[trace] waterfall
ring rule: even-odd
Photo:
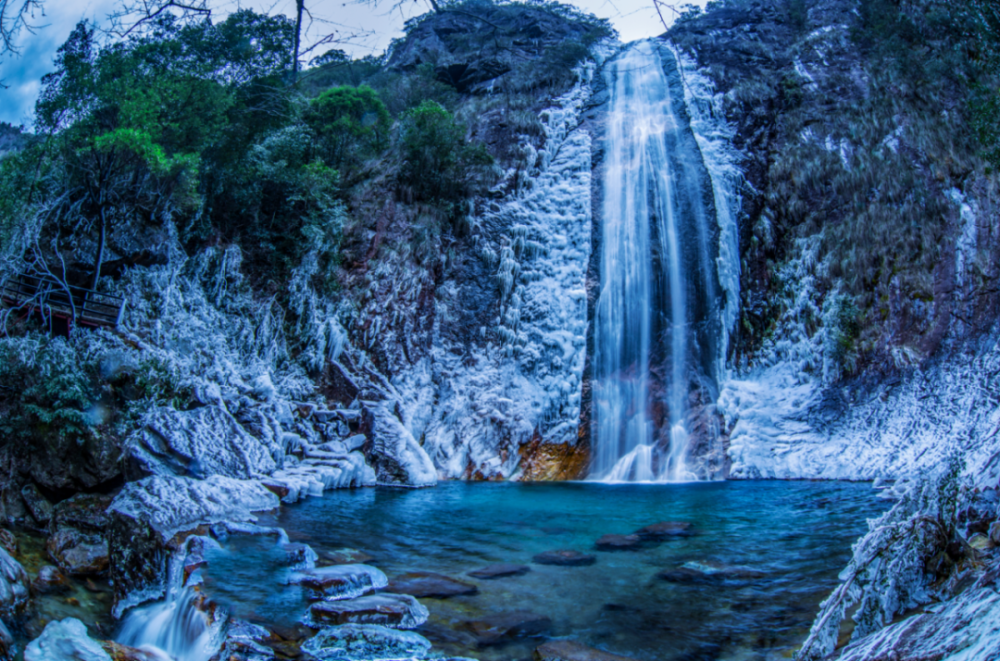
[[[178,592],[174,592],[165,600],[134,609],[125,619],[117,639],[119,643],[145,651],[155,658],[167,661],[208,661],[219,649],[217,632],[210,622],[207,614],[198,609],[196,603],[199,595],[191,588],[184,588]]]
[[[707,476],[691,452],[693,403],[715,402],[722,339],[718,263],[719,227],[712,181],[691,126],[682,77],[675,54],[651,40],[632,44],[605,65],[608,102],[604,139],[605,155],[601,180],[600,287],[593,320],[592,403],[593,412],[591,477],[611,481],[682,481]]]

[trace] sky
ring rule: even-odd
[[[0,80],[7,88],[0,90],[0,121],[31,126],[34,104],[40,88],[40,78],[52,70],[55,52],[68,36],[77,22],[84,19],[104,23],[108,13],[114,10],[119,0],[44,0],[44,15],[36,15],[31,22],[34,26],[33,34],[23,33],[19,41],[20,55],[0,60]],[[383,52],[392,39],[401,35],[404,20],[428,11],[427,0],[407,0],[397,9],[390,9],[395,0],[383,0],[375,8],[362,2],[339,0],[313,0],[315,21],[306,36],[306,41],[318,34],[336,31],[342,43],[337,46],[356,57]],[[572,4],[599,17],[610,19],[624,42],[654,36],[664,31],[651,0],[572,0]],[[294,0],[220,0],[213,4],[219,8],[214,15],[220,19],[228,12],[242,7],[275,14],[293,14]],[[685,0],[677,4],[705,5],[706,0]]]

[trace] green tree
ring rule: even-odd
[[[379,152],[385,148],[391,123],[390,117],[385,105],[374,90],[363,85],[358,87],[342,86],[327,90],[311,101],[305,116],[307,122],[323,140],[327,150],[331,165],[340,168],[353,163],[363,156]]]

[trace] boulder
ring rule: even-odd
[[[214,476],[204,480],[170,476],[154,476],[130,483],[117,495],[109,509],[110,521],[108,536],[110,556],[110,571],[113,582],[115,603],[113,611],[117,618],[127,607],[162,596],[165,585],[168,554],[180,549],[189,535],[207,531],[207,525],[225,522],[243,522],[255,520],[252,512],[276,509],[279,505],[279,498],[257,481],[233,479],[221,476]]]
[[[629,550],[635,550],[641,546],[642,540],[640,536],[636,534],[628,535],[621,535],[609,534],[603,536],[596,541],[595,546],[598,550],[606,551]]]
[[[479,591],[475,585],[456,580],[440,574],[429,572],[411,572],[396,577],[388,584],[387,592],[411,595],[418,598],[447,598],[466,595],[474,595]]]
[[[378,569],[367,565],[357,564],[353,565],[337,565],[312,569],[292,574],[289,580],[292,584],[299,584],[321,595],[327,599],[354,599],[375,590],[387,587],[388,583],[385,574]]]
[[[310,607],[313,619],[316,623],[339,625],[352,623],[357,624],[372,624],[401,629],[413,629],[425,623],[429,616],[429,611],[412,596],[403,594],[374,594],[353,599],[334,601],[326,601],[315,603]]]
[[[563,566],[585,566],[595,564],[596,558],[594,555],[586,554],[573,550],[554,550],[538,554],[533,557],[533,562],[537,564]]]
[[[0,550],[0,616],[10,617],[21,611],[27,602],[29,593],[28,586],[28,576],[22,565],[4,550]]]
[[[674,537],[687,536],[692,534],[692,525],[686,522],[666,521],[645,526],[634,533],[643,539],[660,540]]]
[[[51,518],[53,509],[52,505],[44,495],[40,492],[35,484],[28,484],[22,488],[21,494],[28,512],[36,522],[42,525],[46,525]]]
[[[61,528],[55,533],[50,536],[46,543],[46,551],[51,560],[55,562],[63,572],[76,576],[96,575],[107,571],[109,564],[109,552],[106,538],[102,535],[85,533],[73,528]]]
[[[24,661],[113,661],[99,643],[89,637],[85,624],[74,618],[68,618],[63,620],[50,622],[39,637],[27,645],[24,652]]]
[[[50,565],[45,565],[40,568],[37,576],[31,583],[32,590],[36,593],[43,594],[61,592],[68,590],[70,586],[68,578],[57,567]]]
[[[464,626],[474,635],[480,645],[494,645],[517,638],[538,636],[550,629],[552,624],[550,618],[526,611],[514,611],[497,614],[477,620],[466,622]]]
[[[349,624],[324,628],[315,636],[304,643],[301,649],[319,661],[391,661],[425,658],[431,646],[430,642],[416,633],[392,629],[376,625]]]
[[[434,486],[437,481],[437,472],[429,456],[398,418],[388,407],[386,403],[374,403],[368,402],[363,409],[361,430],[367,439],[361,448],[369,465],[374,469],[378,484],[392,486],[417,487]]]
[[[506,577],[523,575],[530,571],[530,567],[525,565],[507,564],[496,564],[472,571],[468,572],[469,576],[476,578],[490,580]]]
[[[635,661],[632,659],[591,648],[572,640],[556,640],[547,642],[535,649],[533,656],[534,661]]]
[[[267,475],[279,468],[274,457],[283,455],[279,448],[268,446],[265,442],[249,434],[222,406],[210,405],[188,411],[180,411],[167,407],[158,408],[146,417],[141,428],[126,440],[126,473],[133,477],[156,475],[173,475],[203,478],[215,475],[239,479],[247,479]]]
[[[79,494],[58,503],[53,509],[50,530],[54,531],[61,527],[68,527],[95,533],[104,533],[107,529],[109,520],[107,511],[113,500],[112,496],[97,494]]]
[[[661,580],[674,583],[697,583],[701,584],[710,583],[743,582],[763,578],[766,574],[757,570],[741,567],[718,566],[695,562],[689,562],[678,568],[658,572],[656,576]]]
[[[274,642],[276,638],[267,629],[241,620],[231,620],[227,626],[226,638],[220,651],[216,657],[220,661],[271,661],[276,658],[273,650],[263,643],[268,642]]]

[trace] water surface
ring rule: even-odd
[[[477,584],[479,594],[445,599],[422,599],[432,618],[419,632],[432,640],[439,651],[493,661],[528,659],[542,639],[518,640],[500,646],[478,647],[465,628],[468,621],[507,611],[526,610],[552,618],[553,626],[546,638],[569,637],[585,644],[644,661],[788,659],[849,557],[851,543],[866,529],[865,520],[885,508],[868,484],[796,482],[724,482],[654,485],[574,483],[449,483],[425,490],[371,489],[337,491],[287,507],[261,523],[283,526],[293,541],[306,542],[320,553],[346,547],[366,551],[389,578],[408,571],[433,571]],[[227,553],[210,557],[205,591],[253,622],[288,625],[306,616],[309,596],[297,587],[283,585],[287,571],[270,539],[235,538],[226,544]],[[653,523],[666,520],[692,522],[696,534],[628,551],[596,552],[594,542],[604,534],[626,534]],[[555,549],[574,549],[596,555],[596,563],[582,568],[532,564],[534,554]],[[677,584],[658,578],[657,573],[685,566],[729,569],[729,579]],[[529,574],[493,580],[476,580],[466,573],[499,562],[531,565]]]

